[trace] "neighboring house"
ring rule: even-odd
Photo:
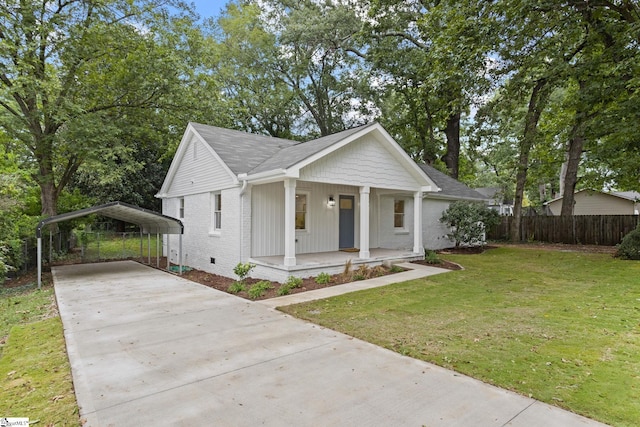
[[[433,169],[433,178],[417,165],[377,122],[304,143],[197,124],[189,123],[159,193],[164,215],[178,217],[184,224],[183,256],[185,265],[229,277],[234,277],[233,269],[240,261],[257,264],[252,276],[283,282],[289,275],[312,276],[322,272],[339,272],[347,259],[352,259],[355,269],[359,263],[379,264],[386,259],[415,259],[423,256],[423,230],[427,241],[437,243],[436,247],[451,246],[451,242],[435,241],[432,236],[443,234],[438,220],[444,206],[456,197],[456,190],[442,192],[442,199],[436,199],[441,185],[452,184]],[[170,258],[175,262],[178,258],[178,244],[172,240]]]
[[[503,195],[501,189],[497,187],[481,187],[474,190],[481,194],[489,200],[488,207],[497,211],[501,215],[509,216],[513,214],[513,203],[505,200]]]
[[[638,215],[640,210],[640,193],[632,191],[624,192],[614,192],[608,193],[592,190],[580,190],[574,194],[574,204],[573,215]],[[560,215],[562,207],[562,196],[550,201],[545,204],[550,215]]]

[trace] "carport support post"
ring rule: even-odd
[[[170,270],[170,264],[171,248],[170,244],[171,240],[171,236],[172,235],[168,234],[163,235],[166,237],[167,242],[166,263],[166,268],[169,272]]]
[[[180,234],[179,237],[179,251],[180,255],[179,266],[179,274],[182,275],[183,256],[182,249],[183,245],[182,244],[182,234]]]
[[[143,255],[143,233],[141,227],[139,231],[140,239],[140,258],[142,261]]]
[[[150,266],[151,262],[151,249],[150,245],[151,243],[150,238],[150,234],[149,232],[147,233],[148,239],[148,263]]]
[[[41,287],[42,277],[41,279],[42,273],[42,240],[40,236],[38,236],[37,239],[37,259],[38,281],[38,289],[42,288]]]
[[[160,248],[160,241],[159,234],[157,231],[156,236],[156,258],[157,264],[156,262],[156,267],[159,268],[159,262],[160,256],[159,252]]]

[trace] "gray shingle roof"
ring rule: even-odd
[[[236,175],[249,172],[254,168],[270,158],[276,153],[285,148],[298,144],[298,142],[284,139],[254,134],[212,126],[204,125],[192,122],[190,123],[207,144],[209,144],[222,160],[231,170]]]
[[[329,147],[372,124],[354,128],[303,143],[296,141],[254,134],[194,123],[190,123],[198,133],[215,151],[231,170],[235,174],[250,173],[250,174],[288,168]]]
[[[484,201],[488,199],[486,197],[457,180],[443,173],[431,166],[426,164],[418,164],[422,169],[434,182],[442,191],[433,194],[437,196],[444,196],[468,200],[473,200]]]
[[[354,128],[313,140],[288,147],[280,151],[252,170],[251,173],[257,173],[277,169],[284,169],[290,167],[323,150],[343,140],[353,134],[371,125],[371,124]]]

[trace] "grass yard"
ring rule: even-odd
[[[0,288],[0,397],[0,417],[28,417],[31,424],[36,423],[43,426],[65,426],[80,425],[78,411],[64,339],[62,325],[55,305],[53,289],[51,284],[38,291],[34,283],[20,288],[6,289]]]
[[[428,361],[615,426],[640,426],[640,262],[614,259],[609,255],[516,248],[497,248],[480,255],[447,255],[446,259],[462,264],[466,270],[283,308],[285,312],[416,358]]]

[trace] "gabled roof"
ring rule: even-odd
[[[461,182],[443,173],[431,166],[426,164],[419,164],[420,168],[428,175],[441,190],[441,191],[435,194],[429,194],[428,197],[448,198],[475,201],[488,201],[489,198],[470,188]]]
[[[180,162],[176,160],[183,155],[188,141],[192,136],[206,145],[236,182],[240,179],[259,180],[268,180],[286,176],[296,178],[302,168],[371,132],[377,140],[384,143],[392,156],[404,164],[410,174],[421,183],[425,191],[440,191],[435,184],[377,122],[372,123],[306,142],[295,141],[254,134],[190,122],[160,191],[157,196],[162,197],[166,192]]]
[[[249,172],[253,174],[277,169],[286,169],[310,157],[356,133],[372,126],[374,123],[354,128],[303,143],[299,143],[283,149],[278,152],[270,158]]]
[[[283,149],[300,144],[299,142],[285,139],[272,137],[200,124],[191,122],[189,125],[194,129],[204,142],[208,144],[235,175],[248,173]]]

